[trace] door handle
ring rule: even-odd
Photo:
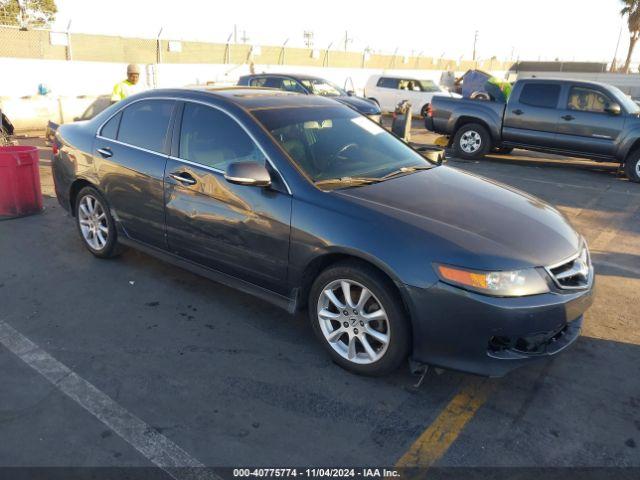
[[[574,119],[575,119],[575,117],[571,115],[567,115],[569,114],[562,116],[561,118],[565,120],[566,121],[570,121]]]
[[[525,112],[521,111],[523,110],[517,109],[512,112],[516,115],[521,115]]]
[[[173,173],[169,174],[169,178],[170,177],[182,184],[187,185],[192,185],[196,184],[196,180],[188,173],[184,172],[180,172],[182,173]]]
[[[108,158],[112,157],[113,153],[109,147],[105,147],[97,149],[97,152],[104,158]]]

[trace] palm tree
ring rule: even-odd
[[[627,21],[630,34],[630,42],[626,60],[623,69],[624,73],[628,73],[632,55],[636,44],[640,36],[640,0],[621,0],[624,6],[620,12],[622,16],[627,15]]]

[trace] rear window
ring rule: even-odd
[[[163,152],[167,131],[173,108],[175,102],[168,100],[147,100],[134,103],[124,109],[118,132],[118,140],[127,144],[147,149],[156,152]]]
[[[121,112],[110,119],[102,128],[100,135],[106,138],[115,140],[117,135],[119,125],[122,114]]]
[[[383,77],[381,77],[378,81],[377,86],[380,87],[385,88],[389,88],[398,89],[399,79]]]
[[[266,78],[264,77],[260,77],[258,78],[254,78],[249,81],[249,85],[253,87],[262,87],[264,86],[266,82]]]
[[[531,83],[524,85],[520,95],[519,101],[520,103],[537,107],[548,108],[556,108],[557,106],[561,87],[557,84]]]

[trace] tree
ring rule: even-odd
[[[53,22],[57,11],[57,7],[54,0],[0,0],[0,24],[19,26],[22,28],[37,27],[49,27]]]
[[[622,16],[627,15],[627,21],[630,34],[630,42],[626,60],[623,68],[623,72],[628,73],[634,48],[640,36],[640,0],[622,0],[624,6],[620,12]]]

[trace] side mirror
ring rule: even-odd
[[[615,103],[610,103],[605,109],[606,112],[612,115],[620,115],[621,113],[621,108],[619,104]]]
[[[269,173],[264,165],[254,162],[236,162],[229,165],[224,176],[227,181],[234,184],[250,186],[267,187],[271,185],[271,178]]]
[[[348,96],[354,96],[355,94],[356,93],[352,90],[349,90],[346,92]]]
[[[441,147],[434,145],[423,145],[415,147],[415,148],[421,155],[431,162],[437,165],[442,165],[445,160],[446,160],[445,149]]]

